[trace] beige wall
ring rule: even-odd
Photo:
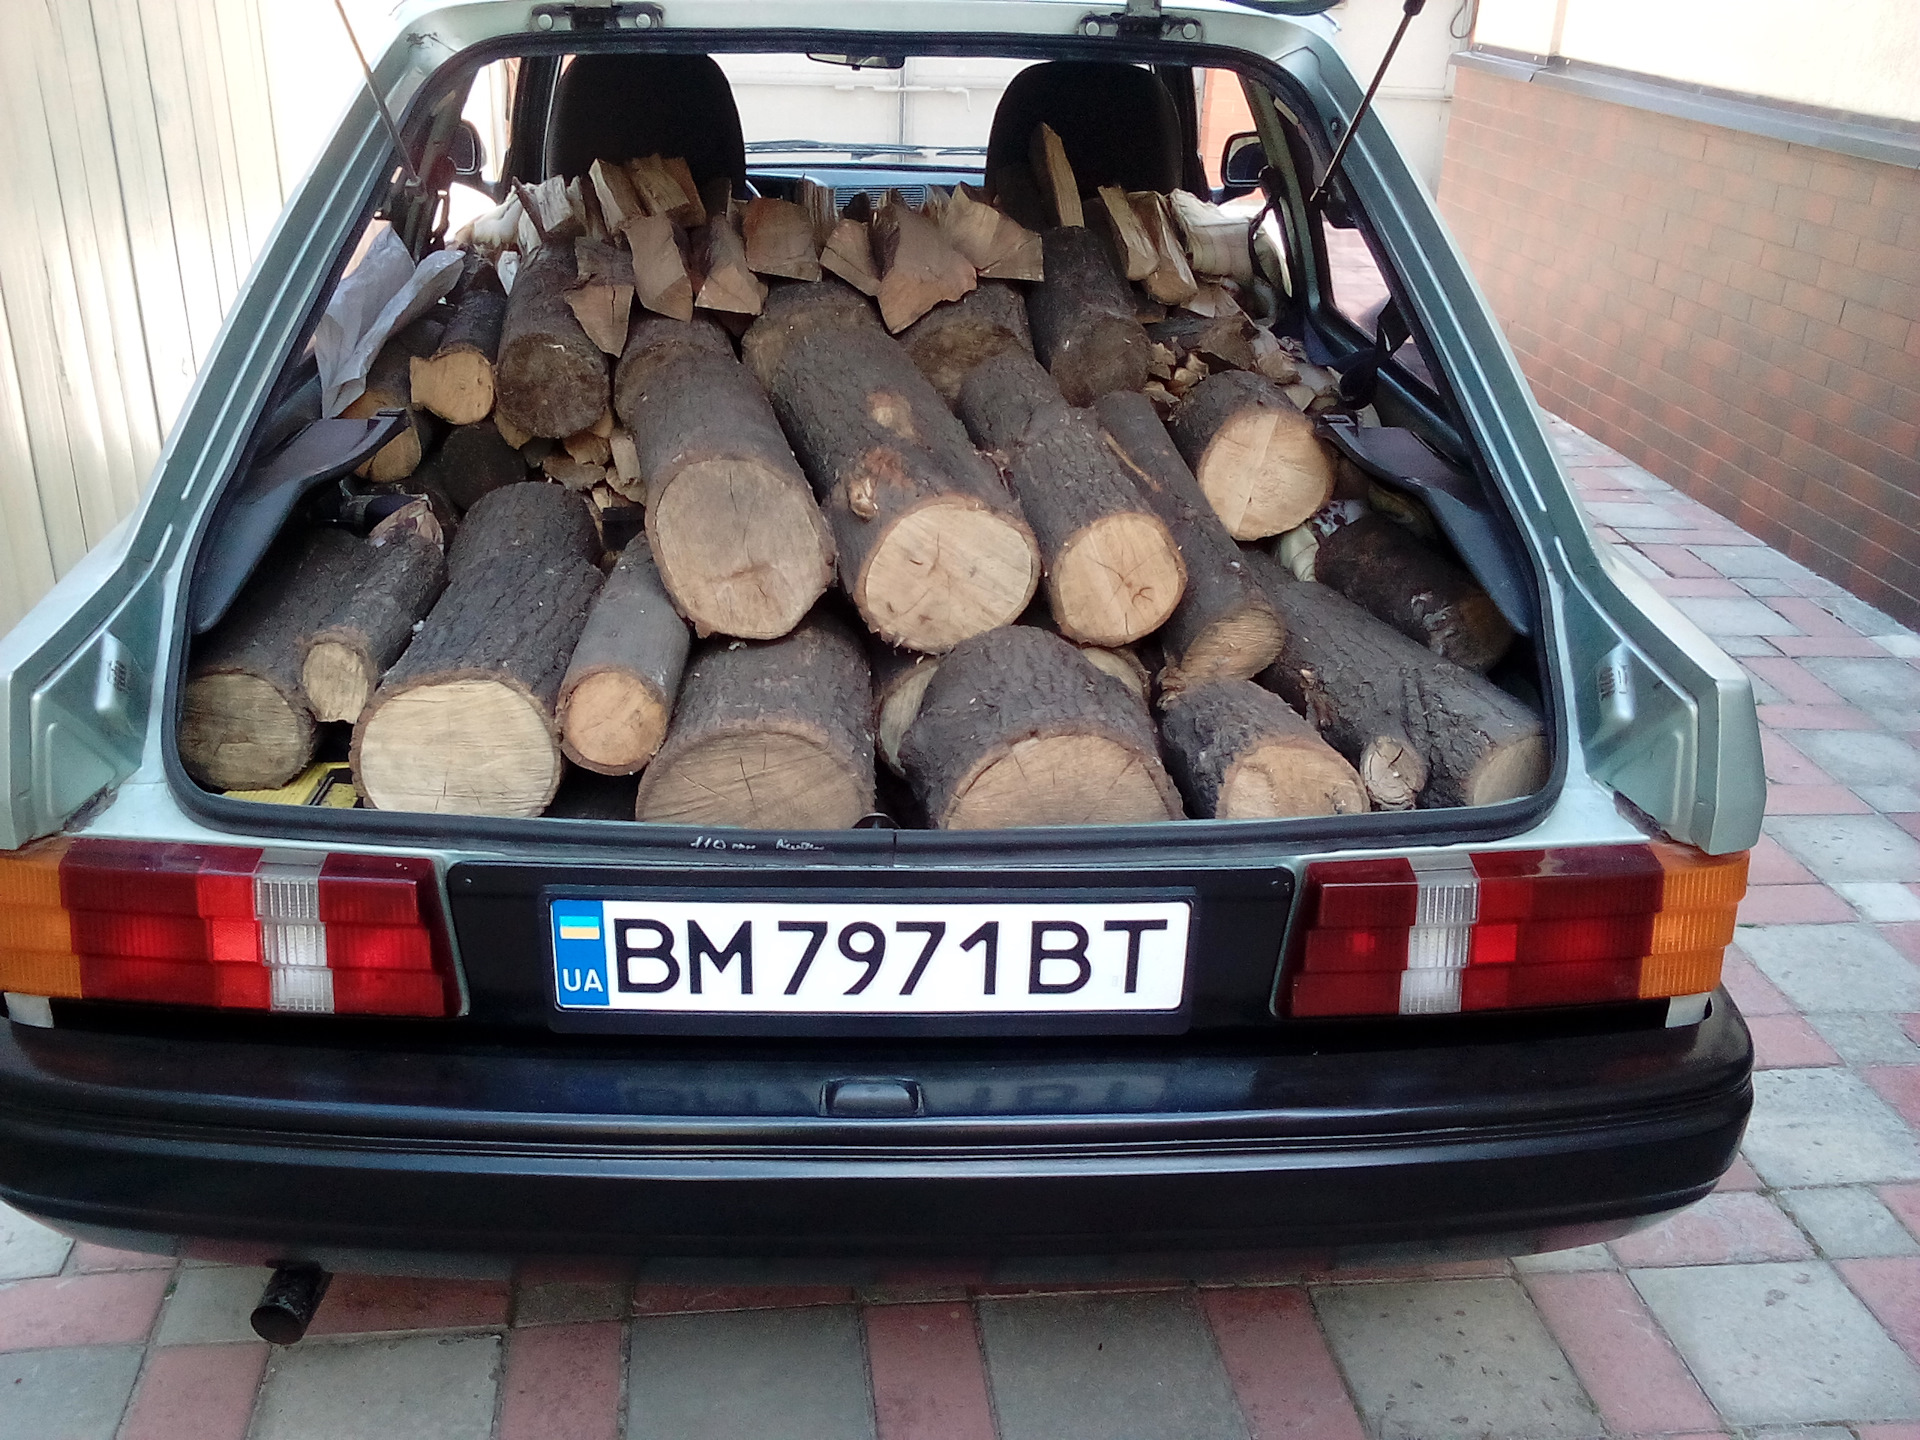
[[[1376,107],[1398,144],[1430,191],[1438,188],[1453,81],[1449,57],[1466,43],[1451,32],[1457,27],[1465,34],[1466,13],[1460,0],[1431,0],[1411,25],[1376,98]],[[1374,73],[1404,10],[1400,0],[1342,0],[1326,13],[1341,27],[1334,42],[1363,87]]]

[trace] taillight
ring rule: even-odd
[[[1657,843],[1316,863],[1307,868],[1300,931],[1287,970],[1286,1009],[1293,1017],[1443,1013],[1617,1002],[1702,994],[1714,990],[1746,885],[1748,854],[1712,856],[1678,843]]]
[[[458,1012],[459,999],[430,860],[414,857],[264,851],[254,848],[77,839],[58,840],[0,857],[0,990],[34,996],[162,1003],[237,1009],[440,1017]]]

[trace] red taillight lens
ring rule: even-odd
[[[78,839],[54,841],[0,857],[0,990],[32,995],[264,1010],[428,1016],[456,1014],[459,997],[430,861],[416,857],[289,853],[271,858],[256,848]]]
[[[1287,971],[1286,1010],[1295,1017],[1432,1013],[1614,1002],[1706,993],[1714,988],[1746,885],[1747,855],[1710,856],[1681,844],[1657,843],[1321,863],[1309,866],[1303,900],[1303,926]]]

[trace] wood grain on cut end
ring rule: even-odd
[[[179,746],[190,773],[203,784],[219,790],[272,788],[286,783],[314,751],[314,725],[309,713],[266,679],[244,673],[217,673],[192,678],[185,688]]]
[[[356,721],[379,681],[365,655],[347,644],[337,641],[319,641],[309,649],[302,670],[302,683],[315,719],[323,722]]]
[[[1495,752],[1473,772],[1466,788],[1465,803],[1472,805],[1489,805],[1523,797],[1534,793],[1546,782],[1549,765],[1549,753],[1543,733],[1525,736]]]
[[[651,687],[632,674],[608,669],[588,675],[567,694],[562,709],[563,746],[569,758],[598,773],[614,775],[635,773],[658,750],[667,730],[668,709]]]
[[[1336,473],[1327,451],[1314,433],[1313,422],[1296,409],[1279,386],[1265,377],[1238,370],[1208,377],[1188,393],[1174,413],[1169,428],[1207,498],[1235,540],[1256,540],[1294,528],[1314,514],[1331,497]]]
[[[1278,696],[1246,679],[1226,679],[1201,682],[1163,700],[1160,730],[1169,765],[1193,814],[1222,819],[1276,818],[1363,813],[1370,807],[1356,770],[1322,739],[1311,725]]]
[[[1172,818],[1148,763],[1138,752],[1104,736],[1053,736],[1024,738],[980,765],[961,787],[944,819],[944,828],[962,830],[1072,825],[1111,825],[1161,822]]]
[[[644,783],[635,816],[642,821],[698,826],[783,830],[847,828],[871,807],[871,795],[814,736],[765,730],[750,734],[721,734],[689,746],[653,784]]]
[[[1161,627],[1182,597],[1187,576],[1179,551],[1159,519],[1138,512],[1112,514],[1093,521],[1069,540],[1055,559],[1049,582],[1051,607],[1065,630],[1068,616],[1072,617],[1071,638],[1099,646],[1125,645]]]
[[[494,679],[457,679],[408,690],[384,701],[373,713],[356,743],[356,776],[363,795],[380,810],[528,817],[540,814],[552,798],[561,779],[562,761],[544,705],[515,685]]]
[[[691,646],[686,627],[663,584],[644,536],[630,541],[597,595],[561,683],[556,717],[563,750],[576,764],[601,774],[622,775],[637,772],[661,746]]]
[[[869,625],[887,642],[930,653],[942,653],[969,636],[1013,621],[1031,600],[1040,579],[1040,568],[1031,533],[1013,517],[957,498],[930,501],[900,518],[872,547],[854,585],[854,597]]]
[[[936,656],[914,655],[902,663],[895,674],[882,678],[876,665],[875,688],[875,733],[879,758],[896,774],[904,774],[900,753],[901,742],[917,716],[927,688],[940,663]]]

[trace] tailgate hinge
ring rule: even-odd
[[[1168,17],[1163,14],[1161,0],[1126,0],[1126,9],[1121,12],[1088,15],[1080,22],[1079,31],[1086,36],[1112,36],[1125,39],[1178,39],[1196,41],[1202,38],[1203,28],[1199,20],[1188,17]]]
[[[544,31],[564,28],[577,32],[616,30],[655,30],[665,27],[664,11],[660,5],[639,0],[566,0],[566,3],[549,3],[535,6],[532,12],[532,27]]]

